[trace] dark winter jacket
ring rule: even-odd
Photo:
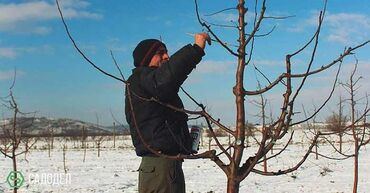
[[[205,52],[196,45],[188,44],[171,56],[168,62],[164,63],[159,68],[145,67],[138,67],[134,69],[132,74],[128,79],[133,109],[135,115],[137,126],[145,140],[152,148],[168,155],[175,155],[180,153],[185,154],[190,154],[191,146],[191,139],[189,133],[187,122],[188,118],[185,113],[174,110],[152,101],[142,100],[140,96],[147,99],[154,98],[164,103],[172,105],[179,108],[183,108],[183,104],[178,94],[179,88],[192,70],[200,61]],[[133,118],[127,91],[126,89],[125,109],[126,119],[129,125],[133,143],[135,147],[137,156],[154,156],[143,144],[137,132]]]

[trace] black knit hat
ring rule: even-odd
[[[133,52],[134,63],[135,67],[144,66],[148,66],[151,60],[158,48],[162,46],[166,48],[165,44],[160,41],[156,39],[147,39],[142,41],[136,46],[136,47]]]

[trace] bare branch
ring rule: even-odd
[[[16,81],[16,77],[17,73],[16,72],[16,67],[14,70],[14,74],[12,83],[9,89],[10,90],[12,90],[14,86]]]
[[[267,1],[264,0],[262,4],[262,6],[261,10],[260,15],[255,25],[253,30],[245,41],[245,42],[243,46],[248,44],[254,36],[257,31],[259,30],[260,24],[261,24],[264,17],[264,14],[266,10],[265,2]]]
[[[188,120],[196,120],[202,118],[204,116],[198,115],[200,116],[192,117],[188,118]]]
[[[354,155],[348,155],[343,153],[335,147],[335,145],[326,137],[321,137],[323,138],[330,144],[335,151],[336,152],[340,154],[345,157],[350,157]]]
[[[228,158],[230,162],[231,162],[235,161],[231,158],[231,156],[227,151],[222,145],[219,141],[214,132],[210,122],[206,117],[205,119],[207,124],[210,132],[217,145],[221,150]]]
[[[257,162],[258,164],[266,160],[266,161],[275,157],[276,157],[286,150],[286,149],[289,145],[292,139],[293,139],[294,131],[293,131],[290,136],[289,140],[288,141],[282,149],[277,153],[267,158]],[[274,146],[276,142],[277,141],[273,139],[271,142]]]
[[[293,15],[290,15],[288,16],[265,16],[264,19],[272,19],[281,20],[290,18],[295,17],[297,16]]]
[[[269,35],[275,30],[276,26],[275,24],[271,30],[264,34],[255,34],[254,37],[264,37]],[[249,36],[252,34],[245,34]]]
[[[67,34],[69,38],[73,44],[75,48],[85,60],[89,63],[96,69],[102,73],[112,78],[122,82],[126,82],[124,80],[106,72],[100,68],[87,57],[80,49],[75,42],[75,41],[70,33],[67,25],[64,19],[64,17],[59,4],[59,0],[56,0],[56,2],[61,19],[65,28]]]
[[[13,157],[9,155],[4,151],[1,149],[0,150],[0,151],[4,156],[9,158],[12,159]]]
[[[239,47],[237,45],[228,43],[229,42],[223,42],[225,46],[226,44],[226,46]],[[210,38],[211,42],[217,42],[218,44],[218,41],[216,39]],[[189,32],[185,33],[190,36],[193,36],[194,38],[195,34],[193,33],[187,33]]]
[[[262,172],[258,170],[254,169],[252,169],[252,172],[259,174],[270,176],[273,176],[286,174],[294,171],[298,169],[306,160],[311,152],[312,149],[316,143],[317,139],[318,138],[320,134],[317,134],[314,139],[305,155],[303,157],[295,166],[284,170],[280,170],[276,172]]]
[[[111,109],[110,108],[110,113],[113,119],[113,120],[126,129],[128,129],[124,127],[124,124],[119,121],[118,120],[114,115]]]
[[[239,55],[232,50],[226,45],[225,45],[223,41],[219,39],[219,38],[211,29],[209,25],[208,25],[204,22],[202,22],[199,15],[198,6],[197,0],[195,0],[195,8],[198,21],[199,22],[201,26],[205,27],[210,34],[216,39],[219,44],[223,47],[231,54],[237,57],[239,57]]]
[[[296,122],[290,125],[293,126],[299,124],[300,124],[307,121],[311,119],[319,113],[331,98],[334,92],[335,88],[338,78],[342,63],[342,61],[339,65],[335,78],[332,88],[332,89],[329,95],[321,106],[309,117],[303,120]]]
[[[207,20],[202,19],[203,22],[208,24],[209,26],[213,26],[225,28],[231,28],[238,29],[238,26],[231,25],[219,24],[214,23],[206,21]]]
[[[324,158],[332,160],[345,160],[354,156],[355,155],[351,155],[341,158],[330,157],[319,153],[316,154]]]
[[[318,28],[317,26],[317,31],[315,37],[315,42],[313,50],[311,54],[311,57],[307,67],[306,74],[309,72],[310,72],[311,67],[315,57],[317,48],[319,41],[319,36],[321,28],[321,26],[325,12],[326,4],[325,2],[325,6],[324,11],[321,15],[320,13]],[[301,83],[296,91],[296,92],[293,97],[291,101],[290,100],[291,106],[291,111],[293,111],[293,104],[296,98],[300,92],[300,91],[303,87],[308,76],[307,74],[306,76],[304,76],[301,82]],[[292,57],[294,55],[293,53]]]
[[[237,8],[233,7],[231,8],[226,8],[216,12],[209,14],[203,15],[205,16],[209,17],[207,16],[212,16],[226,11],[233,10],[237,10]]]
[[[271,85],[271,82],[266,75],[262,72],[253,64],[255,70],[261,74]],[[259,88],[260,90],[260,87]],[[261,94],[262,94],[262,93],[261,92]]]
[[[117,63],[112,51],[113,50],[110,50],[111,56],[117,69],[119,72],[123,81],[126,81],[121,69]]]

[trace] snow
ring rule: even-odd
[[[93,146],[94,142],[90,140],[86,155],[86,161],[83,163],[83,150],[78,147],[82,142],[71,142],[55,141],[55,148],[49,157],[45,142],[39,141],[36,149],[32,149],[25,160],[23,155],[19,156],[18,167],[25,177],[25,182],[18,192],[32,192],[36,193],[57,192],[107,192],[111,193],[120,192],[137,192],[137,169],[140,163],[140,158],[136,156],[128,137],[117,139],[116,148],[113,148],[113,141],[104,141],[100,157],[97,157],[97,151]],[[252,173],[240,184],[240,193],[250,192],[255,193],[264,192],[277,193],[314,192],[327,193],[352,192],[353,180],[353,158],[339,161],[326,159],[319,157],[318,161],[312,153],[305,163],[295,172],[279,176],[262,176],[258,174]],[[212,192],[226,192],[226,176],[218,166],[209,160],[199,159],[197,160],[185,160],[183,167],[185,175],[187,192],[201,193]],[[284,153],[268,161],[268,171],[276,171],[287,168],[298,162],[307,150],[308,144],[301,144],[296,140]],[[369,192],[370,182],[370,150],[365,146],[360,153],[359,166],[359,181],[358,192]],[[13,167],[10,159],[0,155],[0,192],[12,192],[5,179]],[[71,178],[69,183],[62,183],[54,179],[54,183],[42,183],[35,178],[44,174],[53,174]],[[334,156],[332,148],[327,144],[322,144],[318,147],[320,153]],[[68,144],[66,158],[67,176],[64,172],[62,144]],[[253,155],[257,147],[253,145],[244,152],[246,156]],[[353,144],[347,141],[344,145],[344,151],[350,153]],[[204,144],[202,151],[207,151],[208,145]],[[262,170],[262,165],[257,167]],[[228,141],[224,138],[223,142]]]

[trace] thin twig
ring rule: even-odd
[[[226,8],[216,12],[209,14],[203,15],[205,16],[209,17],[207,16],[212,16],[220,13],[223,12],[230,10],[237,10],[237,8],[234,7],[230,8]]]

